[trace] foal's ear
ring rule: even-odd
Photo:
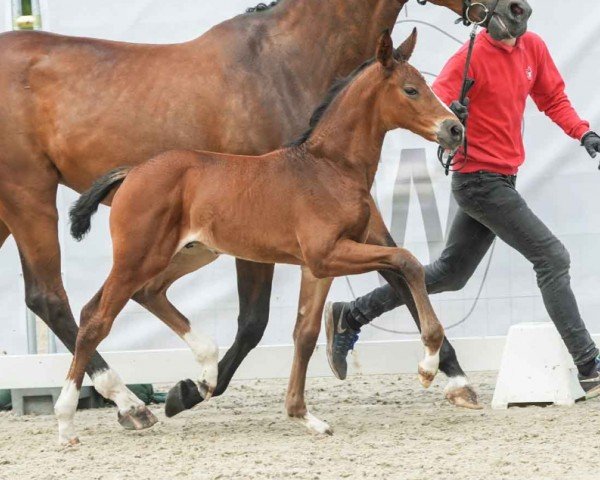
[[[394,63],[394,53],[393,44],[391,36],[389,29],[383,32],[380,37],[378,42],[376,54],[376,58],[385,68],[389,70],[393,69]]]
[[[396,58],[401,61],[408,61],[412,55],[416,45],[417,39],[417,28],[415,27],[412,32],[410,36],[402,43],[396,51]]]

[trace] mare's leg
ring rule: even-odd
[[[4,242],[8,228],[15,239],[20,254],[25,284],[25,300],[28,307],[44,321],[70,351],[74,352],[78,328],[73,316],[63,284],[61,276],[61,258],[58,237],[58,213],[55,205],[57,183],[44,185],[42,178],[38,177],[38,183],[28,187],[26,179],[17,192],[11,185],[3,185],[0,179],[0,215],[2,219],[0,226],[0,235]],[[109,367],[98,353],[94,352],[86,371],[90,376]]]
[[[307,267],[302,267],[302,281],[297,319],[294,331],[294,341],[295,347],[293,361],[286,398],[286,409],[289,417],[302,423],[310,430],[323,434],[333,434],[328,424],[318,419],[309,412],[306,405],[304,395],[308,363],[313,353],[320,331],[320,321],[326,299],[332,282],[332,278],[316,279]]]
[[[251,350],[257,346],[264,333],[268,321],[271,290],[274,266],[269,264],[261,264],[238,259],[236,261],[240,310],[238,318],[238,330],[234,342],[219,363],[218,383],[214,395],[219,396],[225,391],[238,367]],[[191,380],[185,380],[178,383],[169,393],[165,408],[168,416],[172,416],[201,402],[203,398]]]
[[[408,306],[413,310],[413,315],[419,318],[421,326],[421,338],[425,347],[426,353],[424,360],[419,363],[419,378],[424,387],[429,387],[439,367],[439,354],[444,338],[443,328],[439,322],[431,305],[425,286],[424,268],[411,253],[404,249],[373,245],[360,244],[350,240],[342,240],[337,242],[333,249],[324,256],[307,254],[307,262],[313,273],[320,278],[358,274],[374,271],[391,270],[402,277],[403,282],[398,282],[396,276],[389,276],[388,281],[392,281],[395,287],[401,289],[404,282],[408,285],[410,302]],[[314,251],[317,252],[320,247],[316,246]]]

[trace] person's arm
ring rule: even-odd
[[[566,134],[579,141],[583,141],[586,134],[590,132],[590,124],[586,121],[581,119],[573,107],[565,91],[565,83],[554,62],[544,42],[540,39],[540,50],[537,68],[537,76],[531,92],[531,96],[539,110],[543,112],[559,126],[561,127]]]
[[[463,124],[468,116],[468,97],[463,106],[458,100],[461,93],[466,57],[466,53],[463,48],[446,63],[441,72],[432,85],[432,89],[444,104],[448,105]],[[472,65],[468,75],[472,77]]]
[[[460,96],[463,79],[464,70],[466,58],[466,52],[464,47],[448,60],[435,80],[432,85],[432,89],[442,102],[449,106],[454,101],[458,100]],[[472,77],[472,64],[468,75]]]

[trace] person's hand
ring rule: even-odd
[[[598,153],[600,153],[600,136],[593,131],[590,131],[583,136],[581,140],[581,144],[587,151],[592,158],[595,158]]]
[[[468,110],[469,100],[470,99],[466,98],[464,104],[457,100],[452,102],[449,107],[450,109],[458,118],[464,125],[469,115]]]

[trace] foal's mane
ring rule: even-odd
[[[339,78],[333,83],[322,102],[314,111],[309,122],[309,128],[298,138],[286,146],[288,147],[297,147],[303,145],[309,139],[331,104],[344,88],[352,82],[361,72],[374,63],[375,59],[373,58],[366,61],[345,77]]]

